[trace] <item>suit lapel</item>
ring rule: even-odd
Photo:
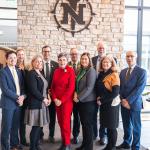
[[[8,66],[6,66],[6,70],[7,74],[13,83],[15,87],[15,82],[11,72]]]

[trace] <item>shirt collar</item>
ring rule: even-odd
[[[130,67],[132,70],[135,68],[136,64]],[[128,68],[129,68],[129,67],[128,66]]]
[[[51,61],[50,60],[48,61],[43,60],[44,64],[49,63],[49,65]]]

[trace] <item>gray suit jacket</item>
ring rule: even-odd
[[[96,76],[96,72],[94,68],[90,68],[81,79],[79,82],[79,89],[78,98],[80,102],[85,102],[94,101],[96,100],[96,96],[94,88],[95,86]]]

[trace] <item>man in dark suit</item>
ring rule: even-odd
[[[79,142],[79,138],[78,138],[80,130],[80,120],[79,113],[77,108],[77,104],[75,103],[74,102],[73,109],[73,138],[72,143],[74,144],[78,144]],[[68,64],[68,65],[73,67],[74,70],[76,75],[77,75],[77,72],[80,66],[80,64],[78,60],[79,54],[77,49],[75,48],[71,48],[70,53],[71,60]]]
[[[43,71],[42,71],[44,75],[44,76],[48,82],[49,84],[48,89],[50,89],[52,81],[53,75],[55,70],[58,66],[58,63],[52,60],[51,60],[50,56],[51,58],[51,49],[50,47],[46,45],[46,47],[45,45],[42,49],[42,54],[44,59],[43,62]],[[55,141],[54,135],[55,129],[56,116],[55,105],[53,101],[52,101],[49,107],[50,122],[49,127],[49,141],[52,143],[56,142]],[[42,133],[42,136],[44,136],[44,133]]]
[[[124,134],[124,140],[122,144],[118,146],[117,145],[117,149],[123,149],[121,148],[127,149],[132,148],[132,150],[140,150],[140,146],[141,126],[141,119],[140,114],[141,116],[142,102],[142,93],[145,87],[146,83],[147,76],[146,74],[146,70],[143,69],[136,65],[136,57],[137,59],[136,53],[132,51],[128,51],[126,54],[126,59],[128,66],[128,67],[122,70],[120,74],[120,92],[121,104],[122,104],[121,108],[121,112],[123,124]]]
[[[18,149],[19,142],[18,135],[19,124],[20,116],[20,108],[23,104],[24,98],[25,98],[24,91],[24,83],[22,75],[20,70],[15,67],[15,66],[17,62],[17,57],[15,52],[11,51],[6,53],[6,60],[7,64],[5,68],[0,70],[0,81],[2,93],[1,97],[2,113],[2,117],[1,136],[1,149],[4,150],[10,150],[9,139],[9,134],[10,136],[10,143],[13,145],[11,145],[14,150]]]
[[[97,49],[98,55],[92,58],[93,67],[94,67],[97,73],[98,76],[99,69],[99,65],[102,58],[103,57],[106,55],[106,46],[104,42],[102,41],[100,41],[97,46]],[[101,126],[100,125],[99,134],[99,139],[100,137],[99,144],[101,145],[105,145],[106,143],[106,141],[107,129]],[[96,139],[97,137],[98,130],[97,123],[97,116],[98,110],[99,108],[97,104],[96,109],[94,114],[94,118],[93,129],[94,135],[93,135],[94,137],[92,138]]]

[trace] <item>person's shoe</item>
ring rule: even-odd
[[[57,150],[63,150],[64,146],[63,142],[61,145]]]
[[[71,150],[71,146],[69,145],[65,145],[67,146],[64,146],[62,150]]]
[[[13,150],[22,150],[23,149],[22,145],[18,145],[16,146],[10,146],[10,149]]]
[[[36,150],[42,150],[42,148],[38,145],[36,148]]]
[[[49,142],[51,143],[55,143],[55,138],[53,137],[49,137]]]
[[[78,137],[74,137],[72,140],[73,145],[74,144],[78,144],[79,142],[79,138]]]
[[[26,142],[22,142],[21,145],[24,146],[29,147],[30,145],[30,144]]]
[[[118,146],[116,146],[116,149],[130,149],[130,145],[128,145],[123,143]]]
[[[103,149],[101,150],[116,150],[116,147],[109,147],[107,144],[106,147]]]
[[[101,145],[105,145],[106,143],[106,142],[105,138],[102,138],[97,142]]]
[[[82,144],[81,146],[76,148],[75,150],[84,150],[84,146]]]

